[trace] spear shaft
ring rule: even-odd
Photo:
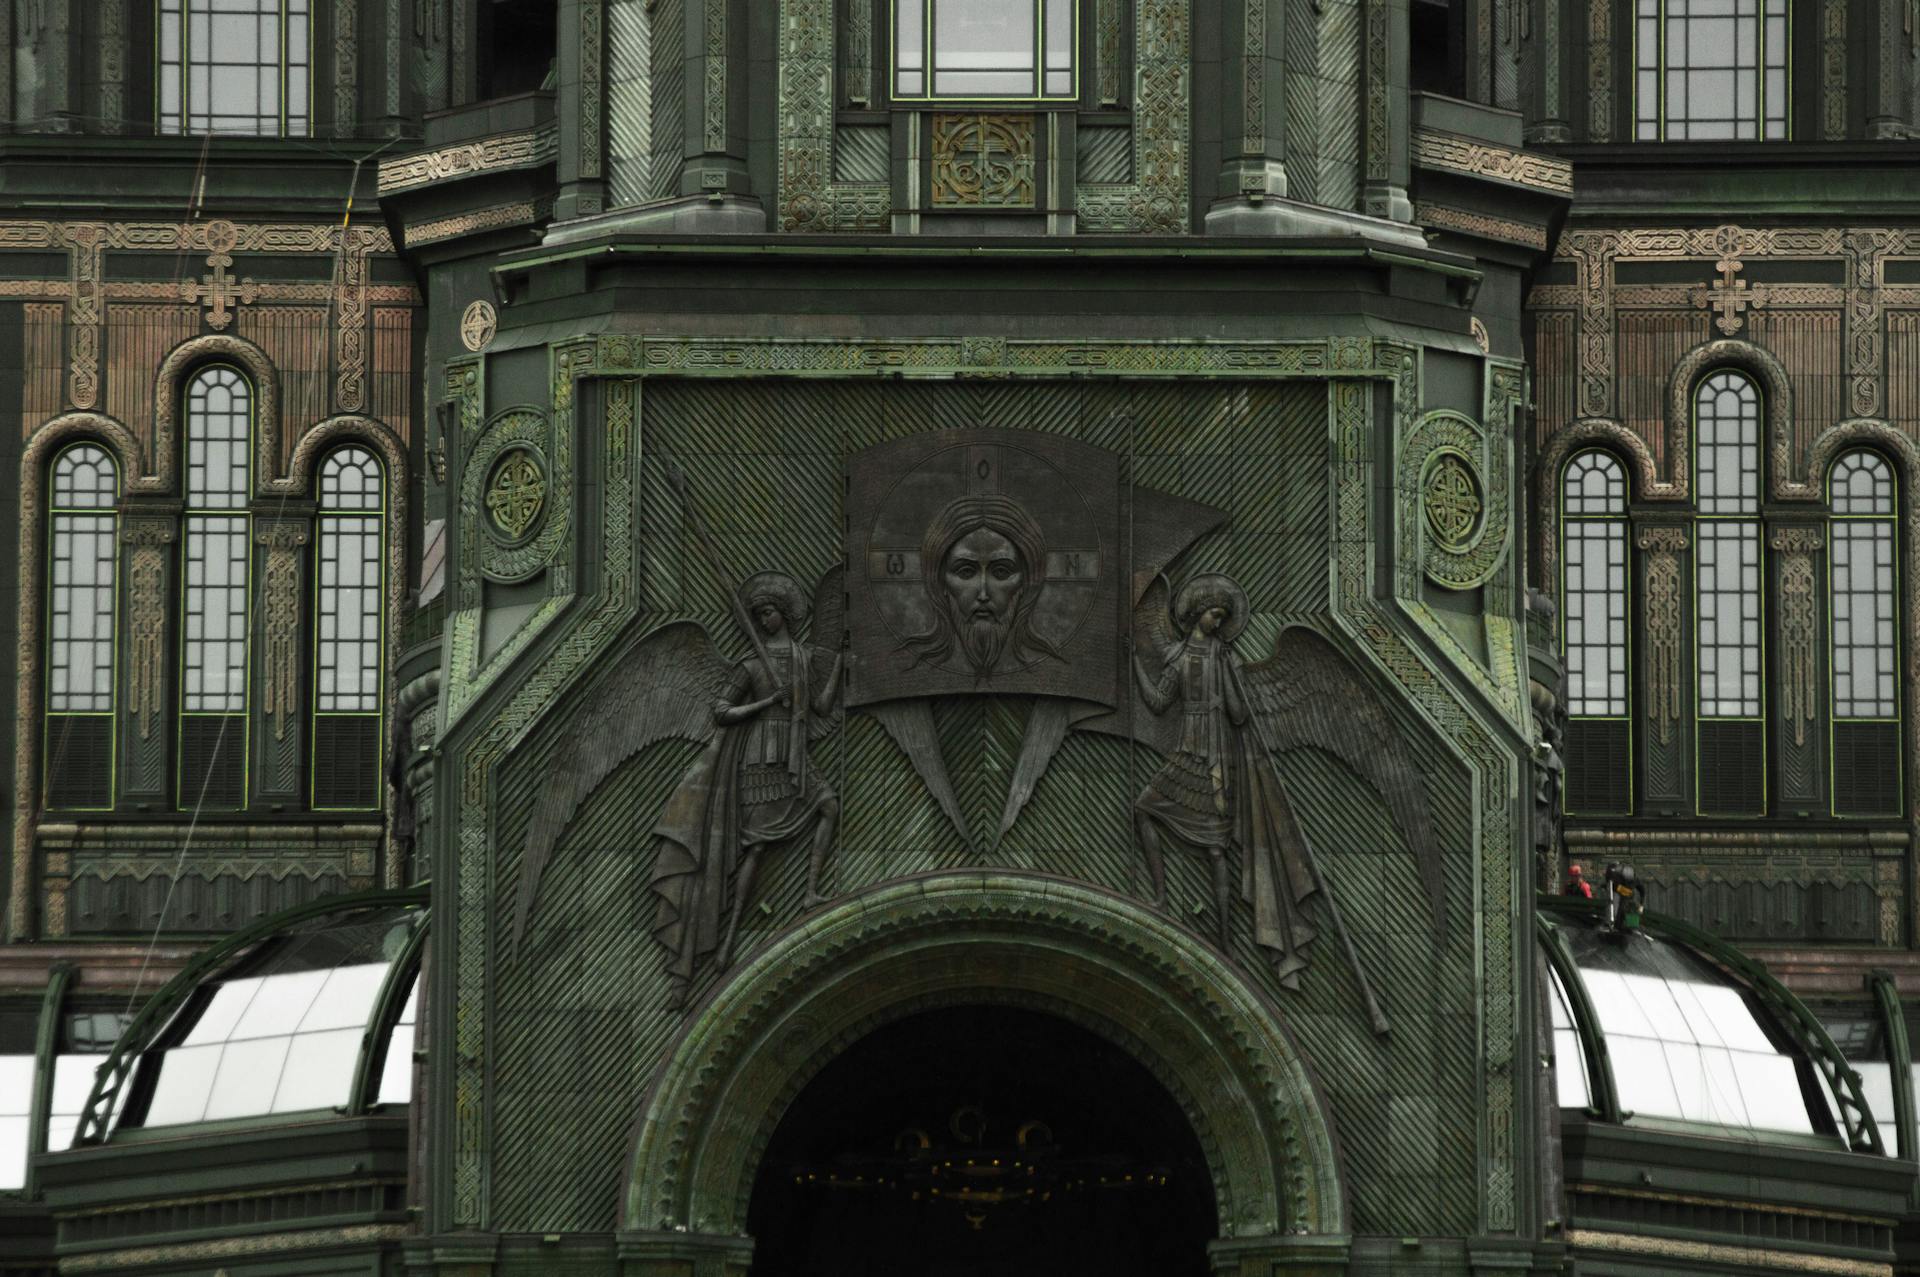
[[[730,580],[705,532],[691,498],[685,473],[671,456],[663,458],[670,484],[678,496],[697,547],[726,594],[736,623],[746,635],[763,664],[771,681],[775,676],[775,670],[759,630],[747,613],[737,585]]]

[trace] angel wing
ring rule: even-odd
[[[569,736],[556,751],[531,816],[523,854],[512,940],[516,950],[534,905],[539,882],[556,843],[579,808],[621,764],[652,743],[674,738],[702,744],[714,736],[713,701],[724,694],[732,668],[717,650],[708,632],[697,623],[681,620],[651,631],[608,665],[608,671],[591,690]]]
[[[1181,638],[1173,626],[1171,615],[1172,584],[1164,574],[1157,574],[1133,609],[1132,634],[1134,655],[1150,681],[1157,681],[1163,672],[1166,651]],[[1172,753],[1181,737],[1181,715],[1174,713],[1156,715],[1139,703],[1132,708],[1132,736],[1163,755]],[[1129,670],[1126,676],[1130,685],[1133,677]]]
[[[1423,778],[1395,724],[1371,685],[1326,638],[1308,627],[1296,625],[1281,630],[1271,659],[1245,668],[1244,683],[1250,710],[1256,715],[1267,747],[1277,752],[1314,745],[1336,756],[1372,783],[1385,802],[1419,864],[1436,932],[1443,918],[1445,879]]]

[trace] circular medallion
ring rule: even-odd
[[[534,529],[546,502],[546,479],[538,461],[528,448],[512,448],[501,455],[487,481],[485,501],[491,521],[503,541],[509,544],[521,543]]]
[[[1463,455],[1449,450],[1437,453],[1427,473],[1423,487],[1423,502],[1428,527],[1438,547],[1453,553],[1462,553],[1472,546],[1482,526],[1485,510],[1479,479]]]
[[[492,340],[497,330],[497,314],[492,304],[482,299],[473,301],[465,310],[460,323],[460,332],[463,343],[468,350],[478,352],[484,349]]]
[[[222,218],[207,222],[205,229],[205,238],[208,252],[215,255],[230,254],[238,244],[239,234],[235,224]]]
[[[461,516],[476,532],[473,567],[486,579],[503,583],[522,582],[547,567],[568,533],[572,491],[567,473],[549,464],[550,433],[544,414],[532,407],[515,407],[496,415],[482,430],[465,462],[461,484]]]

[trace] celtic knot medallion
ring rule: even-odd
[[[1429,529],[1440,548],[1460,554],[1470,547],[1481,525],[1484,513],[1484,503],[1478,479],[1464,457],[1453,451],[1440,452],[1427,473],[1423,494],[1423,503]]]
[[[499,414],[483,426],[462,470],[460,505],[463,545],[480,577],[503,584],[524,581],[546,568],[566,541],[570,523],[568,489],[549,463],[550,431],[545,414],[532,407],[514,407]]]
[[[460,321],[460,333],[463,345],[470,351],[479,352],[491,342],[497,330],[497,313],[492,304],[483,299],[473,301],[465,310]]]
[[[545,505],[546,493],[545,477],[533,455],[527,449],[518,448],[508,451],[496,465],[488,483],[485,501],[494,526],[508,542],[517,542],[526,536],[533,527]]]
[[[1035,203],[1035,132],[1033,115],[942,114],[934,117],[932,133],[931,204],[936,207],[1032,208]]]

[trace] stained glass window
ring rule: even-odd
[[[1722,369],[1703,377],[1694,392],[1695,478],[1698,504],[1694,532],[1694,562],[1697,806],[1704,815],[1756,815],[1766,809],[1766,769],[1763,619],[1760,440],[1761,400],[1753,381],[1736,370]]]
[[[45,762],[46,792],[49,807],[96,808],[111,806],[115,649],[118,473],[112,457],[99,444],[79,443],[60,451],[51,467],[49,504],[48,637],[46,652],[46,704],[48,736]]]
[[[1891,469],[1883,458],[1873,452],[1855,451],[1842,456],[1832,469],[1832,529],[1831,592],[1833,699],[1835,717],[1846,719],[1887,719],[1896,715],[1897,592],[1895,559],[1894,486]]]
[[[248,669],[249,517],[252,388],[245,378],[228,366],[210,366],[193,377],[186,392],[186,514],[183,544],[182,734],[181,805],[238,806],[244,803],[244,722]]]
[[[893,96],[897,99],[1071,99],[1077,95],[1076,66],[1077,14],[1074,0],[893,0]]]
[[[1739,373],[1721,370],[1702,380],[1696,393],[1699,510],[1697,580],[1699,630],[1697,637],[1699,712],[1707,718],[1752,718],[1761,715],[1761,618],[1759,492],[1759,399],[1753,383]]]
[[[230,133],[265,136],[306,136],[310,130],[311,18],[309,0],[159,0],[159,126],[162,133]]]
[[[331,451],[322,463],[319,484],[316,604],[317,621],[314,774],[314,804],[318,807],[372,807],[379,803],[380,710],[383,669],[381,635],[384,496],[382,471],[372,451],[356,444]]]
[[[1615,717],[1627,714],[1627,615],[1625,478],[1619,462],[1605,452],[1589,451],[1575,455],[1565,471],[1563,483],[1563,597],[1569,714],[1583,717]]]
[[[1635,137],[1640,140],[1699,140],[1784,139],[1789,135],[1789,0],[1637,0],[1635,15]]]
[[[1829,576],[1830,660],[1832,692],[1832,787],[1834,812],[1841,815],[1892,815],[1901,809],[1900,659],[1897,488],[1892,466],[1878,453],[1858,449],[1841,455],[1828,474],[1831,507]]]

